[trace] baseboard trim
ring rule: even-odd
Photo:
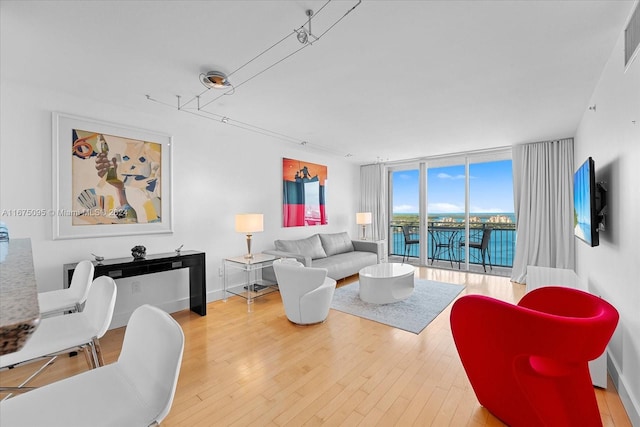
[[[640,426],[640,406],[637,400],[629,393],[629,389],[626,384],[624,377],[620,375],[620,371],[617,365],[608,352],[607,353],[607,370],[612,379],[612,381],[617,390],[619,396],[630,420],[632,426]]]
[[[189,297],[178,300],[170,301],[160,304],[155,304],[156,306],[169,313],[173,313],[182,310],[189,309],[190,305]],[[133,311],[129,312],[124,312],[114,313],[109,329],[113,329],[126,326]],[[207,303],[223,299],[224,290],[218,290],[216,291],[207,292]]]

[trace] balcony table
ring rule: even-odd
[[[449,260],[453,269],[453,262],[459,262],[456,256],[456,254],[458,239],[458,235],[462,229],[459,227],[433,226],[431,224],[428,228],[428,232],[431,242],[431,264],[433,265],[434,260]],[[440,257],[446,253],[447,257]]]

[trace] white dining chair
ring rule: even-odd
[[[3,427],[24,426],[125,426],[129,427],[158,425],[169,413],[175,394],[184,348],[184,335],[180,326],[170,315],[158,308],[148,305],[142,305],[134,311],[127,326],[120,356],[116,362],[39,388],[33,391],[11,398],[0,403],[0,423]]]
[[[21,384],[17,387],[0,387],[1,391],[27,391],[26,384],[34,378],[53,362],[58,355],[81,350],[87,351],[87,362],[90,369],[101,366],[103,362],[99,344],[99,340],[107,331],[112,319],[115,305],[117,290],[114,280],[107,276],[102,276],[95,279],[91,285],[89,294],[83,311],[62,316],[58,316],[42,319],[36,330],[25,344],[23,348],[18,351],[0,356],[0,370],[6,369],[40,360],[47,359],[47,362]]]
[[[82,260],[76,267],[73,273],[72,279],[69,288],[38,293],[38,301],[40,309],[41,318],[49,317],[53,315],[69,312],[81,311],[82,306],[88,297],[90,286],[93,280],[94,272],[94,266],[90,260]]]

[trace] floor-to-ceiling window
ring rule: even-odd
[[[445,268],[468,269],[475,271],[493,271],[494,267],[511,268],[515,241],[515,224],[510,150],[504,150],[488,153],[471,153],[463,155],[442,157],[388,166],[390,225],[389,254],[409,262]],[[409,229],[409,234],[403,233],[403,229]],[[407,245],[406,241],[417,242]]]
[[[408,165],[391,170],[389,177],[390,213],[391,211],[389,233],[389,254],[400,255],[404,259],[408,258],[420,259],[420,243],[406,243],[415,240],[420,241],[420,171],[417,165]]]
[[[461,242],[465,241],[465,225],[466,211],[465,207],[466,187],[466,179],[465,164],[454,164],[443,166],[437,166],[437,161],[427,169],[427,198],[426,209],[428,221],[427,235],[429,246],[429,265],[441,265],[446,267],[447,263],[450,268],[459,268]]]
[[[471,263],[480,264],[484,261],[485,265],[490,262],[492,266],[512,268],[515,247],[516,223],[514,209],[512,163],[510,159],[469,163],[469,241],[482,243],[483,237],[487,233],[487,247],[483,249],[469,249],[468,259]],[[467,251],[461,251],[466,261]]]

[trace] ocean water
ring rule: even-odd
[[[516,241],[515,218],[515,213],[471,213],[470,217],[478,217],[481,223],[488,223],[490,218],[497,215],[507,216],[511,220],[511,224],[491,223],[493,229],[488,248],[492,265],[512,267]],[[445,260],[464,261],[464,248],[460,248],[459,243],[464,240],[462,233],[459,229],[452,243],[452,251],[439,251],[438,259]],[[429,222],[448,222],[452,220],[456,223],[463,224],[465,215],[460,213],[442,213],[444,214],[429,215]],[[393,252],[401,256],[404,251],[404,237],[400,231],[393,231]],[[418,223],[418,214],[394,214],[394,223]],[[479,250],[470,249],[471,263],[481,263]],[[480,241],[482,231],[471,229],[470,234],[470,241]],[[409,256],[419,257],[419,245],[410,245],[409,250]],[[428,257],[431,258],[435,249],[430,238],[428,244]],[[412,238],[419,238],[419,234],[413,234]]]

